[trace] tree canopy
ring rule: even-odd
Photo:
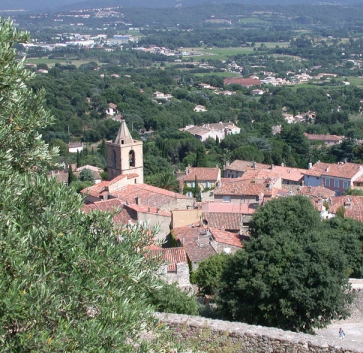
[[[250,241],[245,243],[245,248],[227,259],[217,291],[217,303],[224,319],[243,321],[252,324],[278,327],[284,329],[309,332],[315,327],[325,327],[332,320],[348,316],[347,305],[352,298],[347,294],[349,269],[348,261],[337,239],[331,237],[331,231],[322,225],[318,213],[306,197],[295,196],[270,201],[258,210],[253,218]]]

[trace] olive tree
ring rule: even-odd
[[[147,304],[148,295],[160,286],[154,275],[157,264],[144,256],[142,249],[149,244],[154,232],[139,227],[117,228],[112,221],[112,215],[94,212],[87,214],[81,213],[82,198],[70,188],[48,179],[44,173],[54,154],[42,140],[39,131],[52,122],[50,115],[43,108],[43,92],[34,93],[25,85],[32,75],[23,67],[23,62],[16,60],[16,54],[12,47],[14,43],[27,41],[27,35],[16,31],[9,21],[0,20],[0,183],[2,198],[0,204],[0,344],[2,352],[132,352],[163,351],[173,343],[165,339],[152,315],[153,307]],[[144,334],[152,331],[157,339],[144,341]]]

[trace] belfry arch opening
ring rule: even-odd
[[[129,166],[131,167],[135,167],[135,153],[132,149],[129,153]]]

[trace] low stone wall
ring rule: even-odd
[[[157,317],[166,325],[174,331],[174,335],[180,340],[187,340],[193,342],[195,347],[198,347],[200,352],[210,352],[249,353],[344,353],[362,353],[363,350],[356,350],[331,344],[315,336],[272,328],[249,325],[241,323],[207,319],[205,318],[192,316],[171,314],[157,313]]]

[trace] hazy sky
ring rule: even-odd
[[[8,10],[14,9],[18,10],[19,9],[24,9],[29,10],[33,9],[35,10],[45,8],[54,8],[76,3],[83,1],[81,0],[0,0],[0,10],[10,9]]]

